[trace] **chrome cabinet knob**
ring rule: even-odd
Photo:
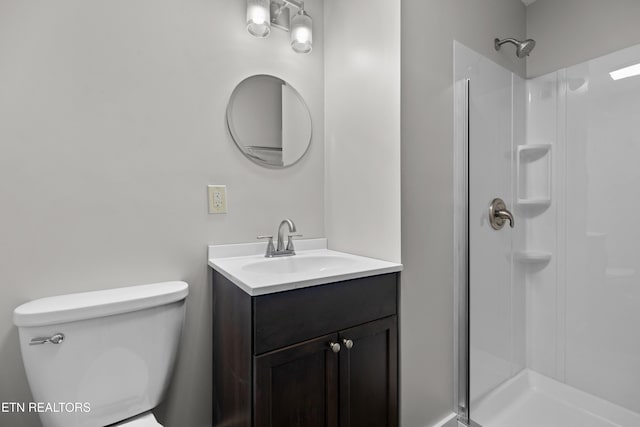
[[[348,339],[343,339],[343,342],[346,348],[349,350],[352,348],[354,344],[352,340]]]
[[[339,353],[341,349],[341,347],[339,343],[330,342],[329,344],[329,348],[330,348],[332,352],[337,353]]]

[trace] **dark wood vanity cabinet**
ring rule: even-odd
[[[396,427],[398,423],[397,285],[398,274],[394,273],[251,297],[213,269],[213,426],[275,427]]]

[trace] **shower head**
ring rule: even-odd
[[[513,43],[517,48],[517,52],[516,50],[517,57],[522,58],[529,56],[530,53],[534,48],[536,44],[535,40],[529,39],[522,41],[517,40],[512,38],[500,39],[496,38],[494,41],[494,45],[496,50],[500,50],[502,44],[509,43]]]
[[[535,40],[531,39],[527,39],[519,44],[517,48],[517,55],[520,59],[526,56],[529,56],[530,52],[535,48],[536,42]]]

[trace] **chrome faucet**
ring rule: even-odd
[[[286,249],[284,249],[284,226],[288,224],[289,232],[292,233],[296,233],[296,227],[291,219],[285,219],[281,221],[281,222],[278,228],[278,236],[276,252],[281,252]]]
[[[288,234],[287,244],[285,249],[284,240],[284,227],[288,225],[289,233],[294,233],[297,231],[294,222],[290,219],[283,219],[278,228],[278,235],[277,246],[274,247],[272,235],[258,236],[258,239],[269,239],[265,255],[266,258],[285,256],[290,256],[295,255],[295,249],[293,243],[293,237],[301,237],[301,234]]]

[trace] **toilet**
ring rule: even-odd
[[[22,358],[33,398],[26,410],[30,412],[38,412],[44,427],[102,427],[106,426],[151,427],[161,426],[150,411],[161,401],[170,379],[177,353],[185,312],[185,299],[188,294],[188,283],[175,281],[42,298],[24,304],[14,309],[13,320],[18,329]]]

